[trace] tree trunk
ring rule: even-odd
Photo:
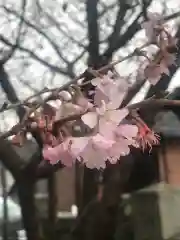
[[[22,216],[23,220],[24,227],[26,231],[27,239],[30,240],[40,240],[41,238],[40,234],[40,230],[38,218],[36,213],[37,213],[35,204],[34,193],[35,182],[30,179],[26,177],[22,177],[17,183],[18,194],[20,203]]]
[[[4,167],[1,167],[1,179],[2,191],[3,195],[2,193],[3,201],[3,219],[2,230],[3,240],[7,240],[8,238],[8,209],[7,196],[8,198],[7,193],[7,186],[6,175]]]
[[[80,207],[79,212],[81,213],[86,206],[95,196],[97,192],[97,186],[96,175],[96,171],[91,169],[89,169],[85,167],[84,170],[83,188],[82,201],[82,203]]]
[[[56,232],[57,208],[57,204],[56,187],[56,180],[55,175],[56,174],[52,173],[48,180],[48,193],[49,197],[48,206],[48,219],[49,235],[49,239],[54,240],[56,239]]]

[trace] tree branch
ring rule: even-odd
[[[83,42],[78,41],[73,37],[69,35],[68,34],[64,29],[63,31],[62,24],[63,23],[60,23],[53,17],[49,13],[44,11],[40,5],[40,3],[38,6],[40,9],[45,15],[50,22],[50,24],[56,27],[59,32],[60,32],[71,41],[76,44],[80,47],[86,50],[87,50],[87,46],[82,43]]]
[[[136,95],[145,83],[146,82],[145,78],[144,80],[135,82],[131,88],[129,90],[127,94],[123,100],[121,106],[121,107],[125,107]]]
[[[18,176],[21,169],[24,165],[24,162],[17,153],[15,149],[12,145],[12,143],[7,140],[0,138],[0,158],[4,166],[11,172],[14,177]]]
[[[98,64],[99,60],[99,37],[98,18],[98,12],[97,7],[99,0],[87,0],[86,4],[86,8],[88,27],[88,34],[89,44],[88,48],[89,56],[89,64],[91,67],[92,63],[95,67]]]
[[[21,17],[17,33],[17,36],[15,44],[11,46],[11,49],[7,55],[3,57],[4,58],[0,60],[0,65],[2,65],[6,63],[13,55],[16,49],[19,44],[21,37],[21,32],[23,24],[23,18],[25,14],[25,9],[27,0],[22,0],[22,10]]]
[[[108,48],[105,52],[104,55],[107,57],[111,58],[114,52],[118,50],[120,48],[124,47],[133,37],[141,28],[141,22],[139,22],[139,20],[142,16],[142,11],[136,18],[133,23],[129,26],[123,35],[119,35],[119,39],[118,37],[116,44],[111,46],[111,49],[109,46]],[[175,12],[177,13],[171,14],[169,15],[164,17],[164,20],[167,21],[168,21],[179,16],[180,16],[180,11]]]
[[[10,80],[9,81],[9,77],[5,70],[3,65],[1,65],[0,68],[0,83],[2,88],[6,95],[8,100],[12,103],[15,103],[19,101],[19,98],[18,98],[15,90]],[[25,113],[24,107],[21,105],[19,105],[16,109],[17,114],[21,120]]]
[[[111,58],[114,52],[120,48],[124,47],[127,43],[129,41],[130,41],[137,31],[138,32],[141,28],[141,27],[139,23],[138,22],[141,16],[141,12],[136,18],[133,23],[129,26],[124,34],[120,36],[119,37],[115,43],[108,47],[109,48],[105,51],[104,55],[109,58]]]
[[[127,10],[131,7],[124,1],[120,1],[119,4],[119,9],[117,14],[115,23],[111,34],[108,38],[108,47],[109,49],[113,49],[113,46],[115,46],[119,40],[120,31],[122,27],[124,24],[124,19],[127,13]]]
[[[44,66],[49,68],[50,70],[64,75],[67,76],[68,74],[66,70],[66,69],[61,68],[58,66],[54,65],[50,63],[49,63],[42,58],[37,55],[31,50],[26,48],[19,45],[18,44],[17,49],[18,49],[22,51],[23,52],[27,53],[34,59],[39,62]],[[11,43],[8,39],[1,35],[0,36],[0,40],[8,46],[12,46],[11,47],[15,46],[15,45]],[[70,75],[71,76],[68,76],[73,78],[74,76]]]
[[[63,169],[65,166],[61,164],[60,160],[57,164],[55,164],[53,165],[46,161],[42,161],[38,166],[35,173],[37,178],[46,178],[48,177],[53,173],[59,170],[59,169]]]
[[[159,82],[157,83],[155,87],[153,86],[151,86],[147,94],[146,93],[146,98],[148,98],[152,96],[156,93],[161,91],[165,91],[168,87],[172,79],[172,78],[178,69],[180,64],[180,25],[178,29],[178,30],[175,36],[178,40],[177,47],[178,45],[177,49],[173,50],[173,54],[175,51],[176,56],[176,60],[175,65],[170,66],[169,69],[170,74],[168,75],[163,75]]]
[[[8,7],[3,6],[3,8],[6,12],[11,14],[17,17],[29,27],[36,31],[37,33],[41,35],[49,42],[51,46],[59,57],[66,63],[69,64],[69,62],[67,60],[63,55],[55,41],[42,30],[27,20],[27,18],[26,20],[24,16],[20,16],[19,13],[13,10],[8,8]]]

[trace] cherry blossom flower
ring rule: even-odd
[[[86,79],[86,72],[79,77],[83,77],[83,83],[77,82],[77,78],[73,81],[61,88],[53,89],[47,89],[48,94],[47,98],[45,97],[42,103],[26,100],[22,103],[27,110],[33,110],[34,103],[37,109],[31,113],[23,122],[23,127],[20,122],[17,131],[15,126],[12,130],[15,135],[12,141],[15,144],[22,145],[26,139],[26,133],[31,132],[37,133],[44,145],[42,150],[43,158],[53,164],[60,162],[65,166],[71,167],[77,161],[82,163],[89,168],[105,169],[107,161],[114,164],[121,160],[121,157],[129,154],[132,146],[143,149],[148,148],[151,150],[153,145],[159,144],[160,138],[154,131],[150,129],[138,115],[137,110],[129,114],[130,104],[128,107],[120,108],[124,98],[128,92],[131,78],[135,76],[140,80],[148,79],[152,85],[156,85],[163,74],[169,75],[169,67],[176,64],[176,55],[169,52],[177,46],[178,40],[170,34],[160,14],[148,12],[148,20],[141,24],[145,29],[145,33],[148,39],[148,43],[135,50],[134,54],[145,59],[140,67],[137,75],[133,73],[126,78],[119,75],[115,70],[113,66],[115,63],[105,66],[109,69],[114,69],[103,76],[102,69],[96,72],[99,77],[93,79],[89,82],[88,78]],[[155,53],[150,57],[145,49],[149,45],[155,47]],[[3,110],[10,107],[7,103]],[[132,109],[137,107],[136,103],[135,106],[131,105]],[[128,121],[130,117],[134,124]],[[45,93],[46,89],[40,93]],[[139,104],[139,109],[143,105]]]
[[[157,83],[160,79],[163,73],[164,74],[169,75],[169,66],[174,65],[175,65],[176,56],[173,54],[168,53],[167,51],[164,51],[159,53],[160,58],[160,62],[159,60],[158,63],[151,61],[153,62],[148,63],[144,70],[144,75],[149,81],[152,85],[156,85]]]
[[[55,121],[58,121],[59,119],[67,117],[75,114],[79,114],[84,111],[83,107],[80,106],[72,103],[70,102],[65,102],[64,104],[63,102],[59,108],[58,110],[57,108],[55,119]]]
[[[107,85],[102,85],[99,89],[97,85],[97,87],[95,91],[94,98],[94,104],[99,107],[100,106],[102,101],[103,101],[112,105],[114,109],[119,107],[121,104],[126,94],[129,87],[128,81],[127,83],[125,80],[126,79],[118,79],[114,80],[112,79],[111,78],[112,82],[111,86]]]
[[[44,159],[49,161],[51,164],[55,164],[60,161],[61,161],[62,164],[66,166],[72,166],[76,159],[76,158],[71,152],[71,143],[70,139],[67,139],[67,140],[58,145],[54,147],[50,147],[49,145],[45,145],[42,152],[43,154]]]
[[[94,128],[97,124],[100,126],[109,121],[112,122],[116,123],[117,125],[127,116],[129,112],[127,108],[121,109],[115,110],[117,109],[111,109],[111,105],[107,104],[103,101],[102,100],[102,104],[100,108],[96,108],[95,111],[89,112],[83,115],[81,118],[84,123],[91,128]]]
[[[160,14],[158,13],[154,13],[148,12],[148,21],[146,21],[140,25],[145,29],[145,33],[150,42],[152,42],[156,41],[156,38],[159,34],[162,29],[162,26],[163,20]]]
[[[108,92],[112,85],[113,83],[114,85],[114,80],[110,77],[112,77],[112,75],[109,71],[110,74],[104,75],[105,76],[95,78],[91,80],[91,84],[96,87],[100,89],[102,92],[106,92],[106,91]]]
[[[137,138],[137,143],[138,141],[140,148],[141,146],[144,151],[147,147],[149,147],[151,152],[152,148],[152,145],[158,145],[160,140],[160,136],[150,129],[149,130],[148,126],[145,124],[141,125],[138,125],[139,130]]]
[[[160,63],[160,67],[161,73],[165,73],[165,74],[169,75],[169,71],[168,67],[172,65],[176,65],[175,60],[176,60],[176,56],[173,54],[169,53],[166,51],[163,52],[163,57]]]
[[[115,142],[109,150],[108,148],[108,159],[111,163],[115,163],[119,160],[121,156],[124,156],[129,154],[130,150],[129,146],[131,145],[134,146],[135,144],[135,139],[137,136],[138,130],[137,126],[130,124],[121,124],[121,125],[117,127],[114,133],[114,140]]]
[[[110,76],[108,75],[103,76],[105,77],[93,79],[92,81],[91,81],[94,86],[96,86],[94,97],[94,103],[96,106],[100,106],[102,100],[106,102],[105,103],[109,102],[110,103],[115,107],[113,108],[118,108],[122,102],[126,93],[128,89],[129,85],[127,81],[125,81],[125,78],[115,79],[110,78]]]
[[[76,104],[86,111],[87,110],[93,108],[94,105],[86,98],[81,96],[82,97],[78,97],[76,100]]]
[[[62,91],[59,93],[59,97],[63,100],[66,101],[70,101],[72,99],[71,94],[67,91]]]
[[[114,141],[106,139],[102,135],[98,134],[95,135],[89,138],[88,143],[80,155],[83,160],[84,164],[89,168],[95,168],[99,169],[102,168],[102,169],[106,167],[106,163],[108,156],[107,150],[113,145]]]
[[[128,124],[122,124],[118,126],[116,130],[116,136],[119,137],[121,136],[129,140],[131,140],[135,138],[137,136],[138,132],[138,127],[136,125]]]
[[[119,158],[122,156],[128,155],[130,153],[130,149],[129,147],[130,143],[128,146],[128,141],[124,140],[126,139],[120,138],[119,137],[118,141],[113,144],[112,147],[108,149],[108,158],[109,162],[113,164],[118,163],[116,162],[121,159]]]
[[[110,100],[108,96],[108,95],[105,94],[103,90],[102,92],[101,89],[97,88],[96,88],[94,92],[94,100],[93,98],[94,102],[94,105],[98,107],[101,106],[103,100],[105,103],[108,103]]]
[[[116,85],[114,80],[107,75],[106,75],[101,78],[99,77],[100,78],[96,78],[92,80],[91,81],[92,85],[96,87],[95,94],[95,99],[94,103],[99,106],[98,104],[100,103],[101,105],[101,100],[106,100],[107,97],[108,99],[112,96],[112,92],[114,88]],[[102,99],[98,100],[99,98],[103,97]]]
[[[101,119],[101,124],[99,124],[98,131],[101,135],[108,139],[114,140],[115,138],[115,134],[117,130],[117,124],[111,121],[108,121]]]

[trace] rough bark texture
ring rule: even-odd
[[[48,181],[48,195],[49,193],[48,200],[49,198],[48,205],[48,218],[49,236],[50,238],[48,239],[54,240],[56,239],[56,235],[55,230],[56,232],[56,227],[57,205],[56,187],[56,182],[55,175],[56,174],[52,173],[49,178]]]
[[[24,227],[26,231],[27,237],[28,240],[40,240],[41,238],[40,234],[40,230],[38,218],[35,204],[34,193],[35,182],[28,178],[24,176],[24,177],[19,178],[17,186],[19,199],[21,208],[23,223]]]

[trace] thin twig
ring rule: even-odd
[[[12,104],[9,105],[0,109],[0,112],[2,112],[19,107],[20,106],[28,106],[30,101],[34,98],[46,93],[60,92],[64,90],[68,90],[69,86],[73,85],[73,84],[77,83],[78,80],[84,77],[84,73],[78,76],[70,81],[64,84],[63,86],[59,87],[49,88],[45,88],[40,91],[39,92],[34,94],[22,101]],[[116,61],[110,63],[95,71],[96,70],[91,69],[87,69],[87,71],[94,75],[96,77],[102,72],[106,70],[110,69],[114,66],[130,58],[136,54],[136,48],[132,53],[125,57]],[[147,43],[143,45],[138,49],[141,49],[147,46],[149,44]],[[90,82],[85,82],[80,85],[82,87],[89,83]],[[40,106],[42,103],[43,102],[39,102]],[[33,101],[31,104],[33,105],[34,104]],[[49,96],[47,99],[48,102],[49,98]],[[35,103],[35,104],[37,104],[37,100]],[[45,102],[45,101],[46,100],[42,101]]]
[[[180,100],[176,100],[160,99],[155,99],[152,98],[127,106],[128,109],[131,110],[147,108],[148,107],[149,109],[156,108],[161,108],[165,106],[179,106],[180,108]],[[0,138],[6,138],[13,135],[17,134],[20,131],[25,128],[28,122],[25,120],[27,120],[29,115],[34,109],[27,114],[26,119],[23,120],[23,122],[17,124],[8,131],[0,135]],[[73,115],[68,116],[59,120],[60,121],[53,123],[59,125],[69,121],[71,121],[79,119],[82,115],[86,113],[87,112],[81,112],[81,113]]]

